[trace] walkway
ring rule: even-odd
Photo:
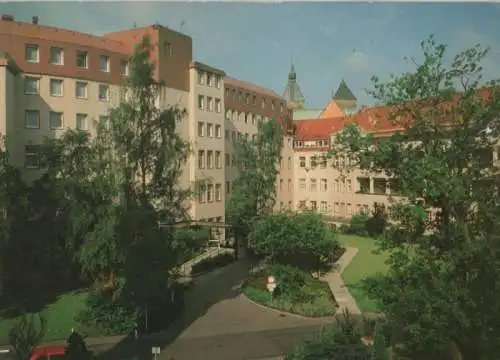
[[[350,293],[341,276],[342,273],[356,255],[358,251],[358,248],[348,247],[342,256],[336,262],[332,271],[324,275],[323,279],[328,282],[330,288],[339,306],[336,313],[337,315],[343,313],[344,309],[347,309],[352,315],[361,315],[361,312],[356,302]]]

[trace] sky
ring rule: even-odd
[[[371,88],[370,76],[376,75],[383,79],[411,70],[413,65],[403,58],[420,55],[420,42],[432,33],[439,43],[447,44],[450,56],[476,44],[490,47],[489,57],[483,63],[485,79],[500,78],[500,4],[486,3],[447,3],[351,2],[291,2],[287,3],[213,2],[56,2],[22,2],[0,3],[0,13],[15,15],[16,20],[29,22],[34,14],[40,18],[40,23],[98,35],[127,28],[158,23],[186,34],[193,38],[195,60],[224,70],[228,75],[283,93],[292,60],[295,66],[298,82],[306,99],[306,108],[323,108],[341,80],[345,80],[358,99],[358,104],[371,104],[375,101],[367,95],[366,90]]]

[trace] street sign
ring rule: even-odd
[[[161,351],[160,347],[152,347],[152,354],[155,355],[159,355]]]
[[[275,277],[273,276],[268,276],[267,280],[266,281],[266,286],[268,290],[271,294],[273,293],[276,287],[277,286]]]

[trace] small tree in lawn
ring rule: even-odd
[[[282,264],[295,266],[308,271],[320,271],[327,265],[340,247],[336,237],[336,233],[324,222],[322,216],[314,212],[292,213],[288,211],[264,215],[258,219],[249,235],[249,243],[258,253],[270,256],[274,261]]]
[[[9,342],[13,349],[15,360],[28,360],[36,346],[40,344],[44,337],[46,332],[46,319],[40,315],[37,316],[24,314],[18,322],[8,332]]]
[[[392,77],[385,85],[375,78],[373,96],[382,103],[390,106],[389,121],[401,130],[386,138],[363,137],[356,126],[350,126],[336,139],[335,152],[348,152],[354,163],[366,166],[373,172],[385,173],[397,184],[406,200],[403,204],[393,205],[394,221],[389,224],[382,239],[382,248],[390,250],[389,271],[385,276],[370,279],[364,284],[369,296],[379,301],[396,334],[397,347],[413,359],[441,358],[451,342],[457,343],[465,359],[496,359],[500,350],[500,287],[500,232],[499,171],[491,159],[500,133],[500,93],[497,81],[489,83],[485,89],[481,87],[482,61],[488,52],[477,45],[456,55],[449,65],[445,60],[446,46],[437,44],[432,37],[422,43],[423,57],[416,65],[415,71]],[[435,217],[428,217],[426,210],[434,211]]]
[[[236,251],[240,244],[245,244],[248,235],[255,221],[259,216],[271,212],[275,203],[276,180],[283,143],[282,127],[276,120],[271,120],[266,123],[260,125],[256,138],[251,140],[242,138],[236,146],[236,151],[234,156],[239,174],[238,178],[234,181],[226,206],[226,215],[233,230],[236,241]]]

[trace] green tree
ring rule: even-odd
[[[234,157],[239,174],[237,179],[233,183],[232,190],[227,201],[226,216],[232,228],[236,241],[236,252],[242,244],[246,248],[246,240],[254,222],[259,216],[271,212],[275,203],[276,189],[276,182],[283,143],[283,133],[281,125],[274,119],[260,125],[256,138],[250,140],[243,137],[236,146]]]
[[[499,302],[500,260],[500,204],[498,200],[498,169],[491,159],[499,133],[500,100],[498,82],[494,81],[481,88],[482,62],[488,51],[477,46],[458,53],[449,64],[445,61],[446,46],[438,43],[431,37],[421,44],[423,55],[421,63],[412,59],[416,66],[415,71],[392,77],[386,84],[374,78],[374,89],[371,93],[380,103],[388,105],[390,110],[389,121],[402,130],[384,138],[363,136],[357,126],[349,126],[337,138],[334,152],[348,153],[355,165],[367,167],[374,173],[382,172],[391,177],[407,200],[402,204],[393,204],[391,211],[395,216],[382,239],[382,248],[391,251],[389,272],[384,276],[370,279],[364,284],[368,294],[380,302],[381,308],[395,329],[398,344],[415,359],[429,359],[445,350],[451,341],[457,343],[465,359],[495,359],[500,351],[500,306]],[[435,212],[435,217],[426,217],[428,209]]]
[[[308,271],[319,271],[328,265],[335,253],[340,248],[336,235],[326,223],[320,214],[310,211],[301,213],[281,212],[268,214],[257,219],[248,237],[250,246],[259,254],[268,255],[277,263],[295,266]]]

